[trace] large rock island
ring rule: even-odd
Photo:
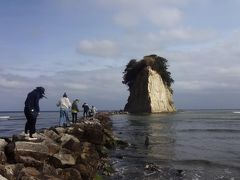
[[[129,87],[130,95],[126,104],[124,110],[133,113],[155,113],[168,112],[172,112],[176,111],[173,101],[172,96],[173,91],[171,88],[171,84],[175,81],[171,77],[171,73],[167,69],[168,65],[167,64],[167,60],[163,58],[156,55],[148,55],[150,56],[145,56],[142,60],[138,61],[134,59],[129,61],[124,72],[123,83]]]

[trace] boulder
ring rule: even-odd
[[[86,180],[90,179],[94,179],[93,178],[95,175],[97,171],[95,168],[88,164],[80,163],[82,164],[78,164],[75,166],[73,167],[76,168],[80,173],[81,171],[81,175],[82,179]]]
[[[57,133],[52,130],[44,130],[43,134],[54,141],[55,141],[59,138],[61,137],[57,134]]]
[[[74,124],[73,127],[69,128],[67,131],[67,133],[72,135],[76,137],[80,140],[82,140],[82,137],[84,133],[83,126],[82,124]]]
[[[62,150],[60,151],[56,154],[52,155],[54,156],[49,157],[49,161],[48,159],[49,164],[54,166],[56,168],[63,168],[72,166],[76,164],[76,160],[75,159],[71,153],[67,153]]]
[[[80,173],[77,169],[73,168],[67,168],[65,169],[60,169],[58,170],[58,174],[62,179],[67,180],[82,180],[81,174]]]
[[[0,174],[0,180],[8,180],[8,179],[4,177]]]
[[[104,132],[103,131],[103,127],[100,125],[96,123],[97,124],[89,124],[85,125],[83,139],[87,141],[88,142],[95,144],[97,144],[98,145],[103,143],[103,136]]]
[[[97,113],[95,116],[95,118],[99,120],[102,125],[105,129],[111,129],[112,125],[112,123],[108,114],[109,113],[100,112],[102,113]]]
[[[84,164],[89,164],[93,167],[96,167],[98,162],[100,158],[95,146],[93,144],[86,142],[84,142],[82,146],[84,147],[82,147],[82,151],[80,155],[80,156],[77,157],[77,164],[86,163]]]
[[[63,144],[62,148],[63,146],[63,148],[71,150],[74,154],[78,154],[81,153],[82,149],[82,146],[80,142],[77,142],[72,139],[70,139],[70,140]]]
[[[15,180],[20,171],[25,167],[23,166],[25,165],[21,164],[17,163],[19,164],[4,165],[0,165],[0,174],[7,178],[9,180]]]
[[[54,167],[50,165],[45,162],[42,167],[42,173],[45,174],[49,176],[57,176],[57,172],[55,168]]]
[[[28,156],[16,156],[16,161],[20,163],[22,163],[25,165],[23,166],[28,166],[38,168],[42,166],[43,164],[43,162],[35,159],[35,158]]]
[[[44,178],[42,179],[47,180],[62,180],[62,178],[61,177],[57,177],[49,175],[44,175]]]
[[[5,164],[7,162],[7,158],[4,152],[2,151],[0,151],[0,164]]]
[[[15,163],[16,162],[15,159],[15,152],[14,154],[15,147],[15,143],[14,142],[10,142],[6,145],[5,150],[5,154],[7,158],[7,161],[10,163]]]
[[[53,130],[59,135],[61,135],[65,133],[66,131],[66,129],[62,127],[58,127],[54,129]]]
[[[74,137],[73,135],[67,134],[63,134],[59,140],[57,141],[61,141],[60,142],[62,146],[66,143],[71,140],[77,143],[81,142],[77,139],[79,138]]]
[[[44,145],[48,147],[48,154],[51,155],[58,153],[61,148],[61,146],[54,141],[50,139],[46,139],[41,143]]]
[[[32,167],[26,167],[22,169],[19,173],[17,177],[17,179],[28,180],[40,180],[40,177],[41,173],[36,169]]]
[[[19,142],[15,142],[15,150],[14,148],[15,159],[18,159],[19,156],[30,156],[36,159],[37,160],[43,161],[47,159],[49,150],[47,146],[41,143],[30,142],[18,141]]]
[[[4,140],[6,139],[0,139],[0,151],[4,151],[6,145],[9,144]]]

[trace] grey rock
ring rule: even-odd
[[[5,146],[8,144],[5,140],[6,139],[0,139],[0,151],[4,151]]]
[[[43,160],[47,159],[48,154],[49,151],[47,146],[41,143],[30,142],[26,142],[20,141],[19,142],[15,142],[15,149],[14,151],[15,155],[15,159],[18,159],[18,156],[30,156],[38,160],[44,161]]]

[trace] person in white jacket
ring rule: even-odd
[[[68,124],[70,124],[69,115],[68,117],[68,112],[71,107],[71,103],[68,97],[67,96],[66,91],[63,95],[63,96],[58,102],[56,105],[59,107],[60,107],[60,111],[59,126],[64,126]]]

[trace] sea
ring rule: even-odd
[[[128,142],[129,147],[120,147],[113,151],[109,151],[110,157],[110,161],[115,171],[112,176],[103,179],[142,180],[176,180],[180,179],[193,180],[240,180],[240,110],[180,110],[176,113],[156,114],[143,114],[139,115],[123,114],[119,114],[111,116],[114,134],[120,139]],[[8,137],[23,132],[26,120],[23,112],[0,112],[0,137]],[[36,126],[37,129],[47,128],[58,124],[59,112],[41,112],[38,118]],[[146,138],[149,138],[149,144],[145,145]]]
[[[24,112],[18,111],[7,111],[5,112],[0,112],[0,137],[10,137],[15,134],[19,134],[24,131],[25,126],[26,122],[26,118],[25,117]],[[36,125],[36,129],[40,130],[38,129],[48,128],[52,126],[57,126],[59,122],[59,112],[57,111],[46,111],[44,112],[40,112],[40,113],[37,119]]]
[[[124,148],[119,148],[112,152],[111,156],[112,164],[116,171],[115,175],[107,179],[142,180],[140,179],[151,180],[176,180],[180,179],[189,180],[240,180],[240,110],[182,110],[175,113],[167,114],[135,115],[116,115],[112,117],[113,123],[113,130],[117,137],[128,142],[130,147]],[[149,146],[145,145],[146,137],[149,139]]]

